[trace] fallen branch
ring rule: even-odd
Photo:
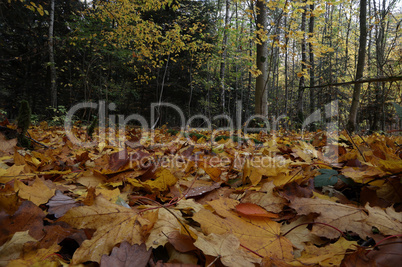
[[[339,86],[348,85],[365,83],[378,82],[389,82],[398,81],[402,80],[402,76],[392,76],[390,77],[380,77],[364,79],[353,81],[337,83],[332,83],[328,84],[305,87],[304,86],[305,89],[316,88],[322,88],[332,86]]]

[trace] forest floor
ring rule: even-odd
[[[92,139],[88,135],[85,127],[74,127],[71,132],[75,138],[68,138],[63,128],[43,124],[29,128],[29,135],[38,142],[29,149],[18,147],[16,139],[7,139],[0,132],[0,266],[78,266],[82,264],[95,266],[205,266],[398,266],[402,260],[402,136],[373,134],[368,136],[350,135],[344,131],[330,133],[322,131],[305,133],[287,132],[263,133],[232,137],[226,132],[220,132],[211,137],[209,132],[194,132],[180,133],[163,128],[150,132],[143,132],[139,129],[128,129],[122,136],[108,128],[104,134],[96,129]]]

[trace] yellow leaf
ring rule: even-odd
[[[141,244],[158,217],[158,211],[148,212],[142,215],[138,215],[134,210],[114,204],[101,197],[97,197],[92,206],[88,206],[76,207],[69,210],[60,220],[67,222],[72,226],[79,229],[87,228],[96,230],[92,238],[83,242],[81,246],[77,249],[73,256],[73,264],[82,263],[86,261],[91,261],[100,262],[102,254],[109,254],[113,247],[117,244],[126,241],[132,244]]]
[[[24,199],[30,200],[31,201],[38,206],[47,203],[50,198],[54,196],[55,192],[55,189],[50,189],[45,183],[42,179],[38,178],[37,177],[31,187],[26,185],[22,182],[18,180],[15,181],[15,189],[16,193],[18,190],[18,196]]]
[[[361,209],[350,205],[346,205],[327,200],[322,199],[298,198],[291,202],[290,207],[294,208],[299,215],[307,215],[311,213],[316,213],[320,214],[316,220],[319,222],[328,224],[339,229],[344,232],[351,231],[357,233],[360,237],[364,238],[371,233],[371,227],[365,223],[367,216],[365,212]],[[337,231],[324,225],[314,225],[312,232],[317,235],[332,239],[338,238],[341,234]]]
[[[155,191],[160,192],[168,190],[170,186],[174,185],[177,181],[177,179],[169,170],[165,169],[160,169],[155,173],[156,179],[154,180],[148,180],[143,183],[144,187],[148,189],[153,192]]]
[[[234,235],[230,233],[226,233],[221,235],[217,235],[213,233],[207,236],[199,233],[198,240],[193,244],[205,253],[203,254],[209,255],[215,257],[219,257],[222,263],[226,266],[255,266],[254,262],[255,263],[259,263],[260,259],[253,257],[240,248],[240,242],[238,238]]]
[[[14,165],[4,171],[4,169],[0,169],[0,183],[6,183],[16,178],[24,171],[25,166],[23,165]]]
[[[297,261],[307,265],[332,266],[340,266],[342,261],[345,256],[346,250],[350,249],[354,249],[358,246],[356,241],[347,241],[345,238],[341,237],[336,243],[332,244],[322,247],[318,247],[312,244],[307,244],[304,251],[302,252],[302,256],[297,259]]]
[[[396,213],[394,208],[391,207],[387,208],[387,212],[379,207],[371,207],[367,202],[365,209],[370,213],[366,221],[368,225],[375,226],[382,234],[387,235],[393,235],[400,234],[402,230],[402,213]]]
[[[0,253],[2,256],[0,260],[0,266],[6,266],[9,261],[15,259],[19,258],[20,255],[22,251],[23,247],[26,242],[34,241],[35,243],[37,240],[28,234],[29,230],[27,230],[22,232],[17,232],[13,235],[12,239],[8,241],[0,247]]]
[[[225,198],[221,198],[207,203],[215,209],[219,216],[216,215],[210,211],[205,209],[198,212],[193,216],[193,219],[201,224],[202,231],[206,234],[213,234],[221,235],[230,232],[234,234],[239,239],[241,244],[247,248],[252,250],[265,257],[269,257],[286,260],[293,260],[292,245],[289,240],[284,237],[280,236],[280,224],[277,223],[266,218],[241,218],[231,211],[238,202],[234,200]]]

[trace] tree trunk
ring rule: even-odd
[[[230,0],[226,0],[225,17],[224,33],[223,37],[222,46],[222,53],[220,71],[220,77],[221,95],[222,113],[225,113],[226,109],[225,108],[225,78],[227,51],[227,46],[229,30],[229,22],[230,18],[229,13],[230,4]]]
[[[305,35],[306,27],[306,16],[307,8],[306,4],[303,8],[304,12],[302,14],[301,28],[301,32],[303,32],[303,37],[301,41],[301,47],[302,59],[301,63],[302,71],[302,75],[300,76],[298,92],[297,109],[297,122],[302,123],[304,119],[303,101],[303,97],[305,84],[305,79],[304,75],[305,75],[307,61],[306,52],[306,33]],[[307,1],[303,1],[304,4]]]
[[[314,78],[315,72],[314,55],[313,50],[313,46],[311,42],[309,44],[309,48],[310,78],[310,86],[314,86],[315,84],[315,76]],[[314,17],[313,13],[314,9],[314,4],[310,4],[310,12],[309,29],[309,33],[310,37],[312,37],[314,33]],[[315,90],[314,88],[310,88],[310,113],[312,114],[315,110]],[[313,131],[316,129],[312,129]],[[313,124],[312,127],[314,128]]]
[[[55,66],[54,51],[54,22],[55,4],[55,0],[51,0],[50,7],[50,12],[49,33],[49,43],[48,41],[49,56],[50,72],[51,86],[50,90],[51,94],[51,105],[53,108],[57,108],[57,83],[56,85],[57,75]]]
[[[367,6],[367,0],[360,0],[360,33],[359,42],[358,61],[356,71],[356,80],[362,79],[364,68],[365,60],[366,44],[367,36],[366,17],[367,9],[366,4]],[[349,117],[347,125],[347,130],[351,132],[356,130],[356,122],[357,112],[359,107],[360,93],[361,89],[361,85],[362,84],[358,83],[354,85],[352,104],[350,110]]]
[[[255,113],[261,115],[266,116],[268,115],[267,90],[266,86],[267,86],[268,73],[267,66],[268,52],[268,48],[267,37],[265,36],[267,29],[267,8],[264,0],[258,0],[256,5],[257,9],[257,20],[256,18],[257,26],[257,30],[263,30],[263,34],[259,33],[257,37],[257,42],[256,61],[257,69],[261,71],[261,74],[256,78],[255,105]]]

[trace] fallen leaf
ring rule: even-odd
[[[0,247],[0,266],[6,266],[9,261],[15,259],[17,259],[20,255],[22,251],[24,244],[28,242],[34,242],[38,241],[36,239],[29,235],[28,230],[21,232],[17,232],[13,235],[12,239],[8,241]]]
[[[390,207],[386,211],[378,207],[372,207],[368,204],[366,204],[365,208],[368,212],[368,217],[366,220],[367,224],[371,226],[375,226],[382,234],[387,235],[396,235],[402,233],[402,213],[396,213],[394,209]]]
[[[79,229],[89,228],[97,230],[91,239],[84,241],[74,254],[73,259],[73,264],[81,263],[87,261],[92,261],[99,262],[102,256],[109,253],[115,245],[123,241],[127,241],[131,244],[141,244],[145,237],[157,218],[157,212],[148,212],[142,215],[138,215],[134,210],[113,204],[101,197],[97,197],[92,206],[84,206],[72,208],[62,217],[59,220],[67,222],[72,226]]]
[[[55,190],[56,189],[51,189],[46,185],[42,179],[38,178],[37,177],[32,185],[33,186],[28,186],[19,180],[15,181],[15,191],[18,192],[18,196],[24,199],[26,199],[31,201],[38,206],[42,204],[47,203],[50,198],[54,196]]]
[[[367,216],[362,209],[349,205],[340,204],[329,200],[306,198],[297,198],[289,205],[296,210],[299,215],[307,215],[311,213],[316,213],[320,214],[316,220],[318,222],[324,223],[337,228],[344,232],[349,231],[357,233],[360,237],[364,238],[371,233],[371,227],[365,223]],[[314,234],[332,239],[338,238],[341,234],[337,231],[327,226],[319,225],[313,225],[313,232]]]
[[[307,244],[304,251],[302,252],[302,256],[297,259],[297,261],[307,265],[312,265],[319,264],[319,266],[339,266],[346,254],[346,250],[350,249],[354,249],[358,246],[356,241],[348,241],[342,237],[338,241],[333,244],[328,245],[323,247],[318,247],[312,244]]]
[[[220,258],[221,262],[226,266],[252,267],[256,263],[260,262],[260,260],[246,253],[242,250],[240,250],[240,242],[238,238],[234,235],[230,233],[219,235],[212,233],[207,236],[200,235],[194,245],[198,248],[203,251],[204,254],[209,255]]]
[[[292,248],[292,244],[284,237],[280,236],[280,224],[277,223],[266,218],[258,218],[254,219],[248,218],[241,218],[231,211],[239,202],[229,199],[224,199],[220,199],[208,202],[217,213],[219,216],[215,215],[210,211],[205,209],[198,212],[193,216],[193,219],[201,224],[201,228],[205,234],[209,234],[214,233],[218,235],[228,233],[233,233],[245,247],[261,255],[285,260],[293,259]]]
[[[0,245],[4,244],[7,240],[12,235],[17,232],[29,230],[29,234],[34,238],[38,240],[43,237],[43,220],[46,215],[44,213],[41,209],[30,201],[24,201],[14,215],[10,216],[4,213],[0,213],[0,227],[1,231],[0,240]]]
[[[237,205],[236,206],[235,208],[238,213],[239,213],[246,216],[267,217],[268,218],[277,218],[280,216],[279,215],[267,211],[263,208],[253,203],[241,203]]]
[[[49,214],[54,214],[55,218],[59,218],[65,214],[68,210],[79,205],[73,198],[64,195],[61,191],[57,190],[55,195],[51,198],[47,204],[47,206],[50,206],[48,210]]]
[[[147,250],[145,244],[138,245],[138,244],[131,245],[125,241],[120,244],[120,247],[114,247],[112,251],[110,256],[104,255],[102,256],[100,264],[101,267],[128,267],[133,266],[138,267],[147,266],[149,260],[151,255],[152,250]]]
[[[272,181],[263,184],[260,190],[253,192],[248,193],[245,197],[242,198],[242,202],[248,202],[256,204],[262,207],[266,210],[272,212],[277,213],[281,212],[285,204],[287,204],[287,201],[276,194],[275,195],[274,190],[275,186]]]

